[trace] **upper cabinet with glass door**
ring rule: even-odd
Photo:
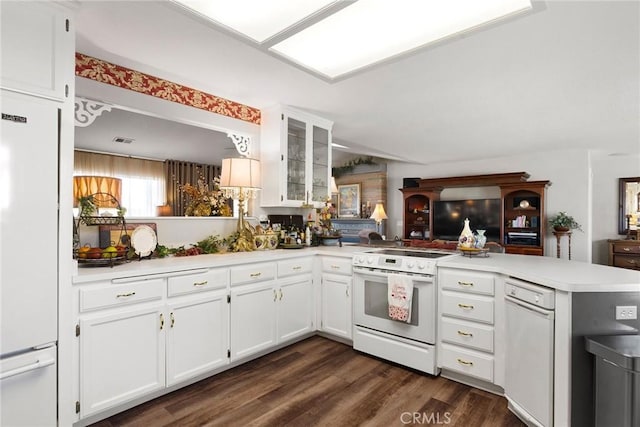
[[[261,139],[260,145],[262,168],[262,207],[278,206],[299,207],[305,205],[312,205],[317,208],[322,206],[330,195],[331,153],[331,134],[332,122],[289,107],[279,106],[262,111]]]

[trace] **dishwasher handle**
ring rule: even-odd
[[[4,372],[0,374],[0,380],[4,380],[4,379],[25,373],[31,371],[49,366],[55,364],[55,359],[51,358],[49,359],[41,360],[37,359],[34,363],[11,370]]]
[[[510,302],[530,311],[532,311],[544,315],[550,319],[554,319],[554,311],[545,309],[531,304],[505,294],[505,301]]]

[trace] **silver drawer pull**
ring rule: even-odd
[[[277,292],[274,288],[273,290],[273,300],[274,302],[277,301]]]
[[[298,271],[302,269],[302,267],[300,266],[296,266],[292,268],[294,271]]]
[[[463,309],[474,309],[474,306],[472,305],[459,303],[458,306],[459,307]]]
[[[261,272],[256,272],[258,273],[251,273],[250,276],[251,277],[253,278],[258,277],[261,275]]]
[[[195,282],[194,281],[193,286],[203,286],[207,285],[208,281],[204,281],[202,282]]]
[[[473,362],[469,361],[466,361],[460,358],[457,358],[457,362],[463,365],[468,366],[473,366]]]
[[[333,269],[340,269],[340,266],[336,265],[331,265],[330,268]]]
[[[471,287],[474,285],[473,282],[466,282],[458,281],[458,284],[462,286],[466,286]]]
[[[465,331],[458,330],[457,333],[462,336],[469,337],[473,337],[473,334],[468,332],[463,332]]]
[[[627,260],[628,263],[632,265],[635,265],[637,263],[636,260]]]
[[[159,317],[160,317],[160,330],[163,330],[164,326],[164,315],[161,313]]]
[[[170,324],[171,328],[173,328],[175,324],[175,319],[174,314],[172,311],[170,314],[170,318],[171,322]]]
[[[128,293],[122,294],[118,294],[117,293],[116,298],[124,298],[128,297],[133,296],[137,293],[135,292],[130,292]]]
[[[632,249],[628,247],[624,247],[623,250],[623,251],[628,252],[632,251],[630,250]]]

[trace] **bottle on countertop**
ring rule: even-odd
[[[307,224],[305,232],[305,245],[307,246],[311,246],[311,231],[309,226]]]

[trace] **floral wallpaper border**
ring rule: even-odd
[[[76,63],[75,72],[77,76],[89,79],[164,99],[170,101],[197,108],[259,125],[261,121],[261,113],[259,109],[245,105],[194,89],[169,81],[134,70],[114,64],[80,53],[76,52]]]

